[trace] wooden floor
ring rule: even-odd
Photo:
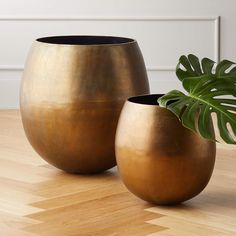
[[[216,167],[212,178],[206,189],[197,197],[181,205],[169,207],[156,207],[140,200],[127,191],[117,175],[116,169],[100,175],[89,176],[69,175],[45,163],[33,150],[26,139],[21,124],[19,112],[12,110],[1,110],[0,115],[0,236],[25,236],[36,235],[65,236],[69,235],[80,236],[104,235],[115,236],[137,236],[141,235],[164,236],[207,236],[236,235],[236,146],[218,146]]]

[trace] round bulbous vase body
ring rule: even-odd
[[[114,142],[117,123],[124,102],[128,96],[149,93],[149,88],[145,66],[142,55],[136,41],[131,39],[125,38],[102,36],[56,36],[37,39],[33,44],[27,59],[21,85],[20,104],[23,126],[27,137],[34,149],[47,161],[58,168],[73,173],[89,174],[104,171],[116,165]]]
[[[165,108],[159,107],[157,101],[159,95],[148,95],[144,96],[133,97],[127,100],[122,110],[117,129],[115,147],[116,145],[116,155],[119,172],[124,183],[130,191],[142,199],[159,205],[172,204],[176,204],[187,200],[199,194],[206,186],[212,174],[214,168],[216,148],[215,143],[202,138],[197,134],[184,127],[175,115]]]

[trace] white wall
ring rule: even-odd
[[[175,66],[179,56],[183,54],[194,53],[200,56],[207,56],[216,60],[226,58],[236,61],[236,16],[235,12],[236,6],[236,0],[118,0],[16,0],[0,1],[0,97],[0,108],[13,108],[18,107],[19,86],[25,59],[30,46],[34,39],[42,36],[68,34],[93,34],[112,35],[132,37],[138,40],[145,59],[152,91],[154,93],[162,93],[175,88],[180,89],[180,85],[174,74]]]

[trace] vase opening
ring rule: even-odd
[[[150,105],[157,105],[157,106],[159,105],[157,100],[158,100],[159,97],[163,96],[163,94],[152,94],[150,95],[146,95],[131,97],[127,100],[130,102],[139,104]]]
[[[55,36],[39,38],[35,41],[46,43],[53,44],[75,45],[108,45],[133,43],[136,42],[134,39],[122,37],[108,36],[94,36],[78,35],[73,35],[71,36]]]

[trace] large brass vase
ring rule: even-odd
[[[119,120],[116,137],[116,154],[118,167],[122,180],[129,190],[139,197],[147,201],[158,204],[176,204],[187,200],[199,194],[206,186],[211,176],[214,167],[216,150],[215,143],[204,139],[191,131],[183,127],[175,115],[167,109],[159,107],[157,103],[158,95],[149,95],[130,98],[125,104]]]
[[[87,174],[103,171],[116,165],[114,144],[115,132],[120,112],[124,102],[128,96],[149,93],[149,88],[146,71],[142,55],[136,41],[128,38],[97,36],[56,36],[37,39],[33,44],[26,63],[21,86],[20,106],[24,129],[29,141],[34,148],[46,161],[59,168],[68,172]]]

